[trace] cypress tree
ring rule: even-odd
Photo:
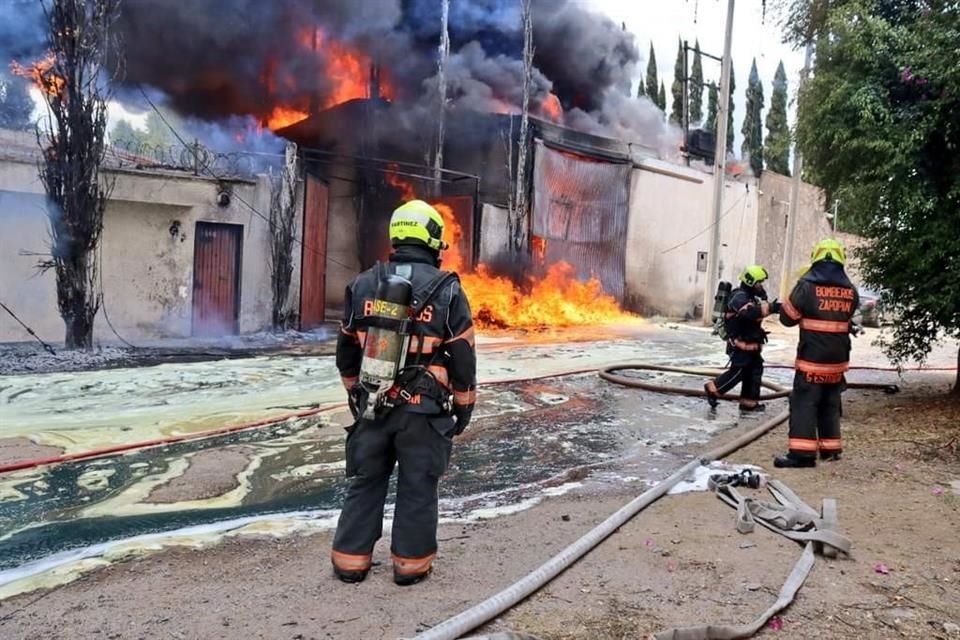
[[[666,96],[665,85],[661,80],[658,97],[658,105],[663,112],[666,113]]]
[[[734,68],[731,63],[730,84],[730,92],[728,108],[727,141],[727,152],[733,152],[735,135],[734,126],[734,96],[736,86]]]
[[[691,68],[689,88],[689,117],[691,129],[699,126],[703,117],[703,79],[702,58],[698,42],[696,40],[693,60]]]
[[[645,89],[646,93],[655,103],[660,104],[657,98],[658,94],[659,84],[655,51],[651,42],[646,75],[646,85]]]
[[[741,131],[743,138],[741,149],[741,156],[750,158],[750,165],[754,175],[758,175],[762,172],[763,164],[762,111],[764,104],[763,84],[760,80],[755,58],[751,67],[746,94],[746,110]]]
[[[716,82],[711,82],[708,91],[708,108],[705,125],[706,130],[715,134],[717,130],[719,105],[719,90]]]
[[[782,60],[776,70],[770,108],[766,118],[767,135],[765,143],[764,155],[768,169],[785,176],[790,176],[789,162],[790,134],[787,119],[787,79]]]
[[[684,95],[683,85],[684,79],[684,65],[683,46],[682,41],[678,39],[678,51],[675,63],[674,78],[671,89],[672,99],[670,118],[670,122],[680,125],[683,121],[683,117],[684,107],[683,103]]]

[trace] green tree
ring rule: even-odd
[[[759,76],[755,58],[751,67],[746,94],[746,111],[741,131],[743,138],[741,149],[741,157],[749,157],[750,165],[754,175],[759,175],[762,171],[763,165],[762,112],[764,105],[764,96],[762,83]]]
[[[711,82],[709,86],[708,95],[708,107],[705,125],[707,131],[715,134],[717,130],[719,106],[719,90],[715,82]]]
[[[645,82],[642,78],[638,83],[637,98],[641,98],[646,96],[645,86]]]
[[[787,119],[787,78],[782,60],[777,69],[774,80],[770,107],[766,119],[767,134],[765,143],[764,156],[768,169],[784,176],[790,176],[789,162],[790,134]]]
[[[111,145],[130,148],[142,144],[145,137],[145,132],[135,129],[128,120],[121,118],[114,125],[109,134],[109,141]]]
[[[131,123],[125,119],[118,120],[110,132],[110,144],[126,147],[151,147],[158,150],[179,145],[178,141],[168,125],[164,121],[164,117],[177,131],[183,131],[182,121],[173,113],[163,109],[163,119],[154,110],[147,114],[144,130],[133,127]]]
[[[703,118],[703,74],[702,59],[698,39],[695,43],[693,60],[690,73],[689,92],[689,120],[692,128],[699,126]]]
[[[646,73],[646,94],[656,103],[656,96],[658,95],[659,83],[655,51],[651,42]]]
[[[812,178],[843,203],[843,226],[861,232],[869,241],[858,255],[866,283],[884,289],[884,301],[895,320],[894,334],[884,345],[893,361],[923,360],[941,338],[960,338],[960,161],[960,129],[956,115],[960,112],[960,67],[947,52],[955,49],[960,14],[952,4],[937,0],[889,2],[877,0],[837,0],[816,28],[818,46],[815,72],[800,94],[798,143]],[[960,397],[960,383],[953,392]]]
[[[659,107],[662,111],[666,112],[666,94],[665,85],[661,80],[658,96],[658,100],[657,102]]]
[[[35,104],[29,94],[29,81],[3,71],[0,65],[0,128],[18,130],[27,130],[33,128],[34,124],[33,113]]]
[[[674,78],[671,89],[672,99],[670,121],[676,124],[682,124],[683,120],[684,106],[684,91],[683,87],[684,81],[684,54],[682,41],[678,39],[678,49],[674,72]]]
[[[730,93],[728,107],[727,143],[727,151],[731,154],[734,150],[734,141],[735,137],[734,122],[734,96],[736,86],[734,68],[731,63],[730,82]]]

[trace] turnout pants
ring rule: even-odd
[[[821,384],[809,382],[805,373],[797,371],[795,375],[793,388],[790,397],[789,451],[793,456],[811,458],[816,457],[818,450],[823,456],[842,453],[842,445],[840,428],[841,406],[841,395],[844,388],[844,383]]]
[[[382,534],[384,507],[393,468],[398,465],[397,490],[391,548],[395,569],[403,575],[419,575],[429,571],[437,549],[438,489],[440,479],[448,467],[455,421],[447,415],[431,416],[413,413],[401,407],[376,420],[361,420],[348,431],[346,446],[346,474],[350,482],[334,539],[332,558],[335,566],[348,571],[365,571],[370,568],[373,548]]]
[[[731,352],[731,367],[713,381],[717,392],[722,395],[727,393],[739,384],[741,385],[741,397],[740,404],[744,406],[755,406],[760,396],[764,360],[759,350],[753,351],[744,350],[734,347]]]

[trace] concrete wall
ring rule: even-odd
[[[772,295],[782,296],[784,250],[790,203],[792,179],[767,171],[760,178],[760,220],[756,254],[757,262],[765,266],[770,274],[770,283],[767,288]],[[823,192],[817,187],[807,184],[801,184],[793,255],[785,285],[789,290],[796,280],[800,269],[808,263],[812,247],[821,239],[832,235],[829,221],[826,217]]]
[[[258,215],[269,216],[269,180],[223,182],[177,173],[114,171],[115,186],[105,214],[102,248],[103,288],[106,309],[115,328],[126,339],[133,342],[172,337],[190,338],[192,309],[194,233],[198,220],[243,225],[240,321],[241,334],[270,327],[272,302],[269,223]],[[0,159],[0,298],[46,341],[62,341],[64,329],[56,305],[55,280],[52,272],[40,275],[35,267],[39,258],[28,253],[49,253],[45,198],[35,163],[25,159]],[[31,338],[6,314],[0,316],[0,341],[25,341]],[[100,311],[95,323],[95,339],[104,342],[117,341]],[[294,250],[294,296],[298,295],[300,254]],[[224,188],[232,197],[228,207],[217,206],[217,195]],[[302,212],[302,190],[297,210]]]
[[[713,176],[702,171],[651,159],[640,159],[632,175],[626,263],[627,307],[644,314],[691,318],[703,303],[706,279],[705,260],[698,260],[698,253],[710,251],[713,191]],[[720,238],[719,275],[722,280],[734,280],[745,266],[753,262],[757,236],[758,197],[755,180],[748,178],[741,181],[728,179],[725,183],[721,221],[719,227]]]

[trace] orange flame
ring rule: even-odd
[[[309,115],[306,111],[277,105],[266,119],[266,124],[269,129],[275,131],[294,124],[307,118]]]
[[[555,122],[560,122],[563,117],[563,110],[559,98],[551,92],[541,105],[542,112],[548,117]]]
[[[470,302],[476,325],[482,329],[535,328],[552,328],[632,321],[637,318],[620,310],[615,298],[605,293],[600,282],[596,278],[580,283],[572,266],[562,261],[549,265],[544,278],[529,278],[524,287],[519,287],[509,279],[494,275],[487,265],[480,264],[475,271],[465,271],[467,262],[460,249],[463,231],[452,207],[442,202],[432,202],[444,221],[443,239],[450,246],[442,255],[444,269],[458,272]],[[397,165],[388,165],[385,177],[387,183],[400,191],[402,200],[407,201],[417,198],[415,186],[396,173],[398,169]],[[546,257],[546,240],[535,236],[531,242],[535,260],[542,266]]]
[[[354,99],[370,97],[370,75],[373,63],[369,56],[345,43],[328,36],[322,29],[307,28],[300,31],[297,36],[297,43],[315,54],[318,73],[324,77],[330,86],[329,93],[318,108],[326,109]],[[306,119],[310,114],[303,104],[277,104],[264,119],[268,128],[276,130]],[[263,80],[270,94],[277,95],[278,86],[292,92],[298,85],[298,78],[293,74],[279,72],[276,60],[269,60],[266,66]],[[389,78],[381,71],[379,78],[379,97],[393,100],[395,92]]]
[[[468,296],[477,326],[482,329],[532,328],[556,328],[580,325],[593,325],[635,320],[635,317],[622,311],[614,297],[605,293],[599,281],[594,278],[582,283],[577,279],[574,267],[562,261],[549,266],[543,279],[528,278],[528,290],[522,289],[508,279],[493,275],[486,265],[481,264],[475,273],[461,274],[461,281]]]
[[[11,62],[10,69],[13,74],[28,79],[45,94],[52,96],[62,96],[66,85],[65,79],[53,71],[57,59],[52,52],[48,52],[45,58],[24,66],[15,61]]]

